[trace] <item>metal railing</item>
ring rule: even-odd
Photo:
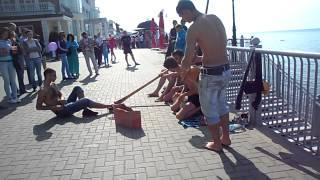
[[[319,155],[320,153],[320,106],[317,98],[320,94],[319,82],[320,78],[319,66],[320,60],[320,53],[289,52],[281,51],[275,51],[260,49],[255,49],[254,53],[261,53],[262,61],[262,78],[271,85],[269,95],[262,98],[261,109],[260,114],[261,124],[271,127],[276,132],[286,137],[297,144],[302,146],[307,150]],[[228,47],[229,60],[231,64],[233,74],[228,91],[228,98],[230,102],[234,102],[239,91],[244,72],[248,62],[251,48]],[[249,111],[250,103],[248,98],[243,98],[241,111]],[[248,80],[253,76],[249,76]]]

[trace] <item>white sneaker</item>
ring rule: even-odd
[[[16,99],[11,99],[10,98],[9,103],[13,104],[20,103],[22,101],[18,98],[14,98]]]

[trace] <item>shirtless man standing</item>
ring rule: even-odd
[[[205,148],[218,152],[222,150],[222,145],[230,145],[231,141],[229,135],[229,107],[228,107],[225,94],[231,74],[229,63],[227,57],[226,42],[227,44],[226,32],[223,24],[217,16],[213,15],[206,15],[199,12],[190,0],[180,0],[176,8],[176,11],[182,19],[188,22],[194,22],[188,29],[186,40],[186,48],[185,55],[182,61],[182,67],[185,73],[189,69],[193,59],[195,46],[198,44],[203,52],[202,63],[199,80],[199,94],[201,109],[207,121],[209,130],[211,133],[213,138],[213,142],[208,142]],[[222,129],[222,136],[219,138],[219,132],[220,126]]]
[[[54,112],[58,117],[65,117],[70,116],[76,112],[83,110],[82,115],[85,117],[91,116],[95,116],[99,113],[89,110],[88,108],[97,108],[101,109],[108,108],[110,109],[112,106],[99,103],[93,101],[84,97],[84,92],[79,86],[75,86],[67,100],[65,100],[62,94],[54,83],[56,79],[56,71],[48,67],[44,72],[45,79],[44,81],[44,85],[38,93],[36,108],[38,110],[50,110]]]

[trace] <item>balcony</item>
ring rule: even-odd
[[[0,16],[7,16],[5,17],[12,16],[30,16],[34,15],[51,14],[56,14],[56,8],[54,4],[50,2],[41,2],[39,3],[30,3],[16,4],[10,3],[4,4],[0,4]]]

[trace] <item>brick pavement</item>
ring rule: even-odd
[[[36,94],[31,94],[24,98],[22,103],[17,106],[11,106],[5,111],[0,111],[0,179],[123,179],[175,179],[279,179],[320,179],[320,159],[303,151],[267,129],[263,128],[255,129],[231,136],[233,144],[230,149],[224,149],[224,153],[218,154],[201,148],[210,137],[205,127],[198,129],[192,128],[185,129],[179,125],[167,106],[151,106],[163,104],[154,102],[154,98],[147,98],[146,94],[154,89],[157,84],[154,83],[126,101],[126,105],[152,105],[148,107],[134,108],[141,111],[143,130],[130,130],[115,126],[113,115],[100,110],[100,115],[96,118],[81,119],[81,114],[77,113],[74,117],[63,120],[56,119],[53,113],[46,111],[35,111],[35,104]],[[86,79],[87,71],[82,57],[81,61],[81,77],[76,82],[64,82],[59,84],[66,96],[74,86],[79,85],[84,88],[87,97],[106,103],[111,103],[157,75],[163,61],[163,55],[150,50],[134,50],[137,60],[143,64],[135,69],[126,69],[123,57],[120,51],[116,51],[119,63],[110,68],[101,68],[99,77]],[[47,63],[49,67],[54,67],[60,76],[60,62]]]

